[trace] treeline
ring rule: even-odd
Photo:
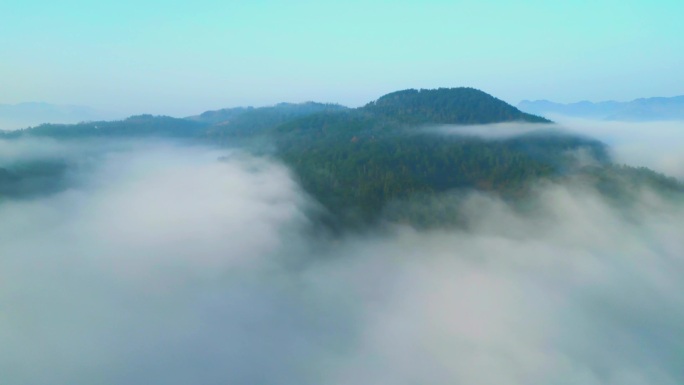
[[[321,137],[303,135],[280,142],[281,157],[292,167],[305,189],[325,205],[335,216],[347,221],[372,220],[380,214],[387,203],[429,193],[443,192],[455,189],[473,189],[511,196],[522,195],[532,181],[569,172],[575,167],[576,160],[571,151],[581,146],[600,158],[606,155],[603,146],[595,141],[555,135],[549,136],[538,135],[515,139],[491,141],[473,137],[440,137],[433,134],[403,132],[393,136],[388,134]]]

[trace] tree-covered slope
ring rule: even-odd
[[[502,140],[490,140],[469,136],[444,136],[417,131],[391,134],[346,136],[332,133],[287,140],[281,140],[279,148],[283,159],[290,165],[305,189],[319,200],[336,217],[343,221],[364,222],[377,218],[387,204],[393,201],[409,199],[413,196],[443,192],[455,189],[471,189],[494,192],[509,196],[521,195],[531,183],[541,178],[548,178],[572,172],[576,168],[577,160],[574,152],[582,148],[598,160],[607,158],[603,145],[597,141],[572,136],[549,134],[529,135]]]
[[[547,123],[547,119],[525,114],[497,99],[477,90],[461,89],[411,90],[389,94],[361,108],[335,113],[316,114],[292,121],[278,127],[275,134],[279,154],[292,169],[304,188],[325,206],[334,220],[344,224],[354,224],[372,222],[379,218],[389,204],[458,189],[484,191],[514,198],[523,196],[533,184],[541,179],[556,180],[582,174],[592,175],[591,182],[604,191],[626,186],[617,175],[628,174],[632,180],[644,171],[612,167],[605,145],[593,139],[548,129],[548,125],[540,125],[537,132],[494,139],[486,139],[473,135],[450,135],[437,133],[432,127],[447,124],[480,124],[510,122],[525,124]],[[645,179],[658,187],[678,189],[677,185],[654,173]],[[588,169],[582,163],[590,158],[595,168]]]
[[[189,118],[211,124],[206,134],[209,139],[220,144],[230,144],[231,140],[249,138],[261,135],[270,134],[273,129],[280,125],[298,118],[321,113],[344,111],[348,109],[340,105],[309,102],[300,104],[282,103],[268,107],[231,109],[205,112],[198,117]]]

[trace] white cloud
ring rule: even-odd
[[[684,239],[684,206],[646,193],[632,208],[617,208],[583,185],[541,185],[533,207],[524,213],[495,198],[474,194],[458,210],[468,224],[466,228],[423,231],[399,227],[376,233],[330,239],[313,235],[307,213],[315,209],[282,165],[267,159],[213,149],[150,143],[103,153],[79,175],[77,187],[55,195],[0,204],[0,304],[0,372],[7,383],[70,385],[101,383],[149,384],[226,383],[257,384],[409,384],[413,383],[512,384],[678,384],[684,381],[680,368],[684,318]]]
[[[635,166],[649,167],[659,172],[684,180],[684,154],[681,150],[681,145],[684,141],[684,122],[678,121],[638,122],[613,122],[565,118],[558,121],[559,125],[571,131],[581,133],[598,139],[609,145],[617,162]]]

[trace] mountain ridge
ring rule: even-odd
[[[267,133],[282,125],[296,123],[301,119],[335,119],[346,116],[364,117],[370,120],[391,120],[392,124],[411,125],[440,124],[485,124],[520,121],[534,123],[550,123],[548,119],[526,113],[482,91],[467,87],[453,88],[425,89],[409,89],[389,93],[359,108],[349,108],[338,104],[313,102],[295,103],[280,103],[273,106],[259,107],[237,107],[206,111],[200,114],[183,118],[175,118],[167,116],[137,115],[124,119],[111,121],[95,120],[72,124],[48,123],[11,132],[4,132],[3,136],[15,137],[25,135],[50,136],[98,136],[131,134],[144,135],[202,136],[222,142],[237,137],[247,137]],[[158,126],[164,122],[175,128],[165,133]],[[187,132],[182,131],[182,127],[188,128]]]
[[[542,117],[525,113],[513,106],[480,90],[469,87],[460,87],[456,88],[420,89],[408,89],[389,93],[365,105],[360,109],[384,115],[392,115],[396,118],[412,123],[461,124],[483,124],[513,121],[524,121],[534,123],[550,123],[551,121]]]
[[[523,100],[516,106],[521,110],[533,113],[546,115],[553,114],[573,117],[620,121],[647,121],[670,120],[684,120],[684,95],[669,97],[658,97],[640,98],[625,102],[613,101],[592,102],[588,101],[583,101],[572,103],[558,103],[547,100]]]
[[[597,140],[570,133],[550,130],[547,119],[526,113],[480,90],[463,87],[431,90],[404,90],[384,95],[362,107],[352,108],[331,104],[315,103],[294,104],[284,103],[268,107],[218,110],[185,119],[163,116],[139,115],[116,121],[86,122],[73,125],[49,124],[1,135],[6,138],[47,137],[60,139],[160,137],[241,148],[274,156],[286,164],[302,188],[325,208],[321,221],[335,228],[349,228],[384,220],[387,206],[397,202],[409,202],[452,191],[480,191],[518,200],[538,181],[563,179],[578,175],[588,175],[595,185],[613,195],[624,190],[622,180],[639,179],[656,181],[664,189],[680,191],[680,185],[640,170],[614,168],[605,145]],[[62,169],[33,164],[18,169],[0,164],[7,192],[52,186],[61,187],[60,183],[43,183],[47,174],[59,177]],[[470,134],[439,134],[433,126],[500,123],[539,124],[539,129],[525,134],[489,139]],[[394,213],[394,220],[420,225],[429,225],[444,215],[416,216],[410,212]],[[586,169],[576,155],[579,151],[595,160],[593,169]]]

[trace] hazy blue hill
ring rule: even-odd
[[[627,102],[608,101],[596,103],[585,101],[567,104],[556,103],[545,100],[530,101],[526,100],[518,104],[518,109],[536,114],[557,115],[594,119],[628,121],[684,120],[684,95],[674,97],[664,97],[642,98]]]
[[[583,101],[575,103],[565,104],[557,103],[546,100],[539,100],[533,101],[525,100],[518,104],[518,109],[532,113],[549,115],[549,114],[598,119],[603,119],[619,110],[622,104],[614,101],[609,101],[597,103],[593,103],[588,101]]]
[[[642,121],[657,120],[684,120],[684,96],[664,98],[664,97],[645,98],[637,99],[628,103],[622,108],[607,117],[607,119],[612,120]]]
[[[204,135],[206,124],[198,122],[164,116],[140,115],[117,121],[107,121],[85,122],[74,124],[43,124],[36,127],[3,133],[3,136],[8,138],[25,136],[42,137],[49,137],[58,139],[96,137],[143,137],[150,136],[173,137],[198,137]]]

